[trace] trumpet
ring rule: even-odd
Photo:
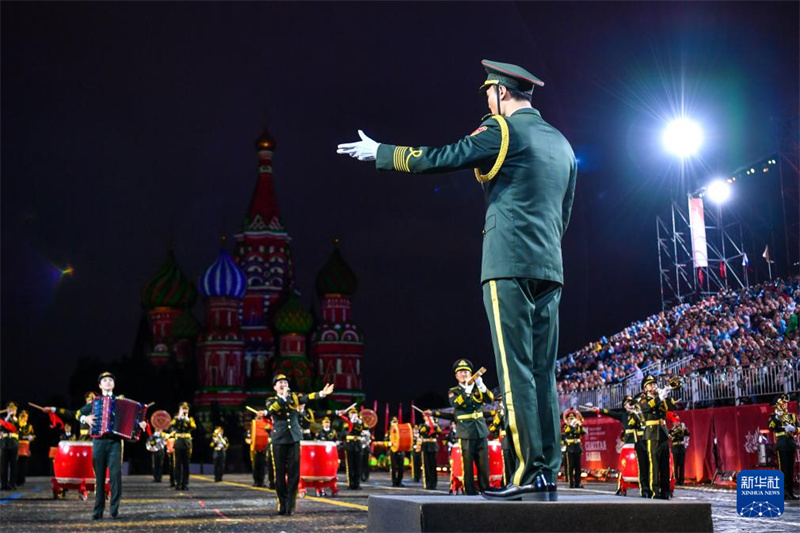
[[[671,376],[668,380],[666,387],[658,388],[657,390],[659,397],[666,397],[670,393],[681,388],[685,385],[685,381],[683,377],[677,376]]]

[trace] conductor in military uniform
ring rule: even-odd
[[[485,492],[489,487],[488,437],[489,433],[482,410],[483,405],[492,403],[494,399],[492,393],[483,382],[482,378],[478,377],[471,382],[473,366],[470,360],[460,358],[454,365],[454,372],[459,384],[448,391],[448,397],[450,404],[453,408],[453,414],[457,422],[457,435],[461,447],[464,482],[464,490],[467,495],[475,495],[479,493],[476,489],[473,468],[473,464],[477,467],[478,481],[478,487],[481,493]]]
[[[561,242],[569,222],[575,190],[577,164],[571,145],[558,130],[543,120],[540,112],[531,106],[532,89],[545,84],[535,76],[517,65],[483,60],[487,76],[480,90],[484,92],[491,113],[473,133],[452,144],[441,147],[407,146],[377,143],[359,130],[360,141],[338,145],[338,152],[365,161],[376,161],[376,169],[413,173],[440,173],[471,168],[484,191],[487,205],[483,235],[482,283],[484,304],[489,321],[499,379],[507,416],[508,438],[512,439],[516,467],[509,485],[502,489],[487,491],[484,497],[505,500],[553,500],[557,498],[555,480],[560,464],[560,426],[555,377],[555,368],[559,331],[558,314],[563,282]]]
[[[278,499],[278,515],[290,515],[294,512],[300,473],[300,443],[302,436],[300,406],[317,398],[324,398],[332,392],[334,388],[332,384],[326,384],[321,391],[307,395],[290,392],[288,378],[283,374],[276,374],[273,378],[273,387],[277,396],[267,401],[264,416],[271,416],[273,423],[270,443],[272,459],[274,464],[276,480],[276,491]]]

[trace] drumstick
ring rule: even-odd
[[[357,404],[357,402],[355,402],[343,410],[342,411],[346,413],[348,411],[352,408],[356,406]]]
[[[261,413],[261,412],[249,406],[245,406],[247,410],[251,411],[252,412],[260,415]]]
[[[426,413],[421,409],[416,406],[412,405],[412,407],[421,413],[425,414],[423,413]]]
[[[578,407],[579,409],[590,410],[594,410],[595,408],[595,407],[587,405],[579,405]]]
[[[34,403],[30,402],[28,402],[28,406],[29,405],[40,410],[44,412],[48,412],[50,411]]]
[[[474,383],[476,379],[480,377],[487,371],[485,367],[482,367],[474,373],[469,379],[467,382],[467,385]]]
[[[148,408],[152,407],[156,402],[151,402],[147,404],[146,403],[145,407]]]

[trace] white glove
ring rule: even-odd
[[[337,153],[342,154],[346,154],[361,161],[374,161],[376,158],[377,150],[380,143],[378,143],[367,136],[362,130],[358,130],[361,141],[339,144],[337,149]]]
[[[487,387],[485,386],[483,382],[482,377],[478,377],[475,381],[475,383],[480,391],[484,394],[487,390]]]
[[[471,395],[475,384],[473,383],[466,386],[465,387],[465,392],[467,395]]]
[[[796,429],[797,428],[793,425],[789,424],[785,426],[785,430],[788,432],[794,432]]]
[[[665,400],[668,396],[670,392],[670,389],[665,387],[663,390],[659,390],[658,394],[660,399]]]

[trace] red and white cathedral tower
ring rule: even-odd
[[[200,412],[207,412],[215,402],[219,407],[238,411],[245,400],[244,386],[245,382],[244,362],[245,344],[240,325],[240,314],[246,289],[246,277],[243,271],[236,265],[228,252],[223,247],[217,259],[204,273],[200,279],[199,288],[205,302],[206,310],[206,327],[200,344],[197,364],[200,390],[195,395],[195,407]]]
[[[352,320],[352,299],[357,287],[357,280],[353,271],[345,261],[339,249],[339,240],[335,239],[333,252],[327,263],[319,272],[316,279],[316,286],[322,313],[322,318],[313,332],[311,339],[311,353],[317,367],[317,372],[323,383],[333,383],[336,387],[330,398],[345,405],[355,402],[362,403],[365,397],[362,386],[361,367],[364,348],[364,335]]]
[[[159,367],[165,365],[173,353],[178,364],[184,364],[191,356],[193,337],[198,328],[196,321],[191,315],[190,309],[198,296],[194,285],[179,268],[172,249],[170,249],[165,262],[143,288],[141,302],[143,307],[148,313],[152,329],[153,339],[152,351],[147,355],[153,364]]]
[[[271,389],[270,378],[270,361],[275,355],[275,338],[271,325],[277,302],[294,288],[294,276],[292,259],[289,245],[291,240],[283,225],[278,206],[273,180],[272,161],[276,144],[266,127],[255,144],[258,157],[258,179],[247,214],[244,219],[241,233],[234,235],[235,245],[234,260],[246,276],[246,288],[241,313],[241,327],[245,343],[245,374],[249,389]]]

